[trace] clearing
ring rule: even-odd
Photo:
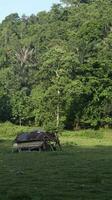
[[[9,124],[10,125],[0,125],[0,200],[76,200],[112,200],[112,130],[102,130],[96,131],[88,130],[76,132],[69,132],[67,131],[62,134],[60,138],[62,143],[63,151],[51,152],[30,152],[12,153],[11,149],[12,147],[12,140],[17,133],[15,132],[23,128],[16,127]]]

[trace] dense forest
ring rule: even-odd
[[[108,127],[112,127],[112,0],[63,0],[58,4],[54,4],[49,12],[44,11],[28,17],[24,15],[21,17],[16,13],[11,14],[4,19],[0,25],[0,122],[10,121],[16,124],[29,125],[34,125],[45,128],[47,130],[55,130],[64,128],[68,129],[89,128],[96,128],[108,126]]]

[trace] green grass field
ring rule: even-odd
[[[61,142],[63,150],[55,152],[30,152],[12,153],[12,141],[15,136],[18,132],[28,130],[28,127],[17,127],[8,123],[6,124],[1,124],[0,127],[0,200],[111,200],[112,198],[112,130],[101,130],[97,131],[89,130],[85,130],[77,132],[71,132],[65,131],[60,137]]]

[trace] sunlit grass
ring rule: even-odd
[[[61,136],[60,135],[61,143],[65,145],[66,144],[76,146],[93,147],[98,146],[96,145],[111,146],[112,144],[112,130],[110,129],[102,129],[98,130],[89,130],[73,131],[67,131],[63,132]]]
[[[61,134],[60,138],[63,149],[62,151],[52,152],[30,152],[12,153],[12,141],[18,132],[25,130],[31,130],[31,127],[22,127],[14,126],[8,123],[0,126],[0,200],[111,200],[112,198],[112,134],[112,130],[106,130],[102,129],[94,132],[93,130],[86,130],[74,132],[66,131]]]

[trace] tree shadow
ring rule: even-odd
[[[97,145],[93,147],[86,147],[70,144],[62,145],[62,151],[48,152],[39,152],[23,153],[15,154],[11,152],[12,144],[12,140],[3,140],[0,144],[0,152],[4,154],[1,156],[3,160],[3,175],[0,175],[2,180],[6,181],[4,185],[5,186],[1,185],[0,192],[7,191],[7,200],[17,199],[26,200],[24,199],[49,200],[71,200],[75,199],[80,200],[108,200],[112,199],[112,193],[111,189],[112,181],[112,146]],[[4,179],[5,172],[7,174],[7,178]],[[11,187],[7,185],[8,180],[11,185]],[[15,188],[19,189],[18,194]],[[5,193],[3,198],[0,199],[5,199]]]

